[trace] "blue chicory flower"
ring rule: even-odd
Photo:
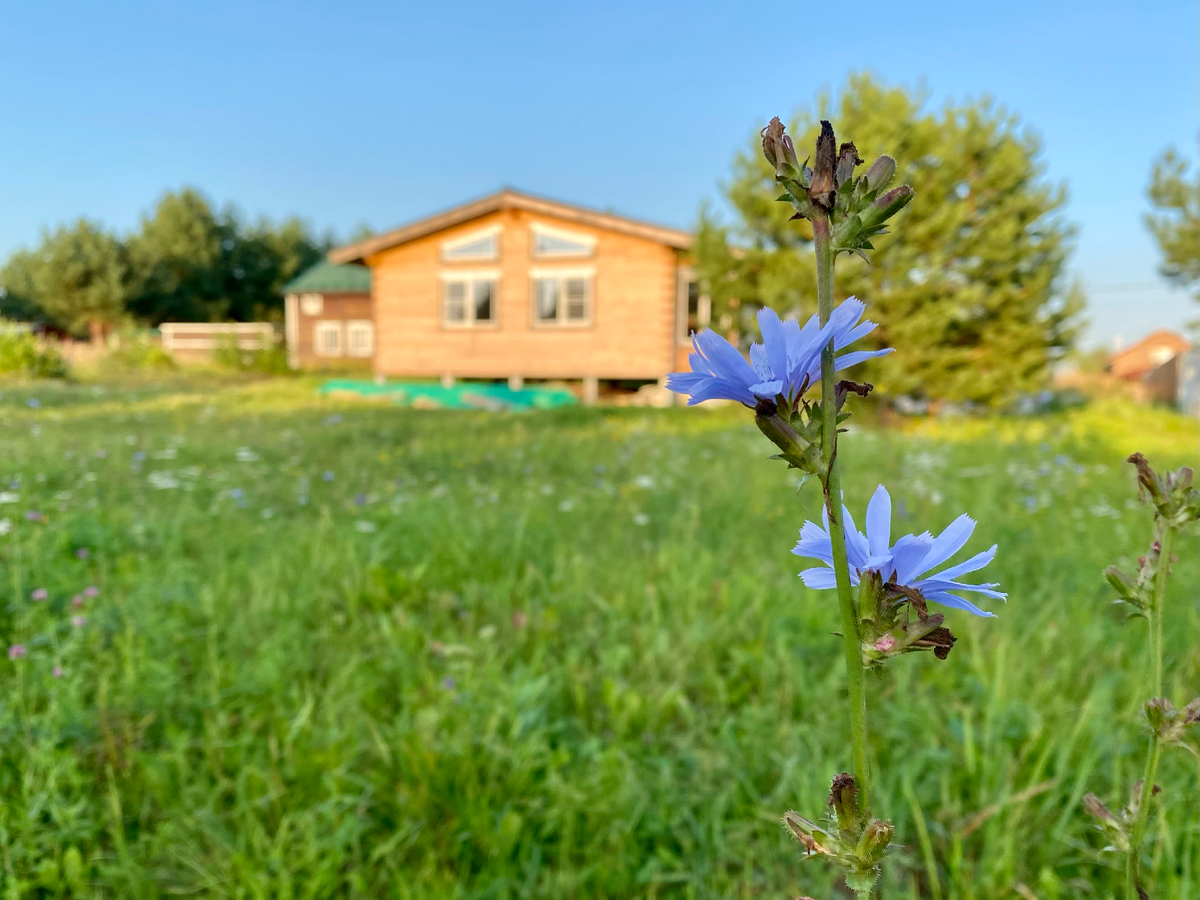
[[[916,589],[928,600],[985,617],[994,617],[994,613],[984,611],[952,591],[979,593],[992,598],[1006,599],[1007,595],[995,590],[999,584],[965,584],[958,581],[959,577],[983,568],[993,560],[997,549],[995,545],[963,562],[928,577],[921,577],[947,561],[964,546],[977,523],[964,513],[935,538],[928,532],[917,535],[908,534],[890,545],[891,498],[881,484],[867,506],[865,534],[858,531],[848,509],[843,506],[847,553],[851,583],[857,586],[863,571],[877,571],[886,581]],[[798,556],[820,560],[826,565],[805,570],[799,574],[806,586],[816,589],[836,588],[828,517],[824,512],[824,529],[807,520],[800,532],[801,538],[792,552]]]
[[[688,406],[712,399],[730,399],[754,408],[758,398],[773,399],[782,394],[790,405],[820,378],[820,354],[832,337],[835,353],[873,331],[877,324],[869,321],[858,322],[866,309],[863,302],[851,297],[837,307],[823,328],[814,314],[802,328],[796,320],[781,321],[773,309],[763,307],[757,314],[764,343],[751,345],[749,362],[722,336],[708,329],[693,335],[694,352],[689,356],[690,372],[671,373],[666,386],[672,391],[690,395]],[[852,351],[836,358],[836,372],[866,360],[894,352],[889,348],[875,351]]]

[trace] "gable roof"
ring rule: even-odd
[[[1153,331],[1138,341],[1123,350],[1110,354],[1109,359],[1109,365],[1117,364],[1126,359],[1147,351],[1152,346],[1169,346],[1177,352],[1182,352],[1190,346],[1190,342],[1183,336],[1167,328],[1160,328]]]
[[[656,242],[681,250],[691,248],[692,236],[685,231],[543,198],[505,188],[491,195],[408,224],[379,235],[331,250],[327,258],[333,263],[360,263],[369,255],[443,230],[500,210],[519,209],[567,221],[613,231]]]
[[[370,269],[364,265],[344,264],[336,264],[326,261],[322,261],[309,268],[286,284],[283,289],[284,293],[370,293],[371,277]]]

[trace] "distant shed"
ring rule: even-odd
[[[308,269],[285,286],[285,331],[289,363],[294,368],[344,368],[352,366],[370,367],[375,350],[375,332],[371,294],[371,272],[367,266],[356,264],[336,264],[324,261]]]

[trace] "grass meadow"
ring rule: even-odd
[[[0,657],[0,871],[5,897],[474,898],[840,897],[828,867],[805,859],[779,823],[785,809],[822,814],[831,776],[849,765],[836,598],[803,588],[791,549],[803,519],[819,516],[818,491],[767,458],[772,449],[738,410],[567,409],[521,414],[421,411],[318,398],[308,380],[201,383],[7,388],[0,399],[0,630],[25,656]],[[1041,419],[936,421],[855,429],[842,444],[848,505],[858,514],[878,482],[889,484],[904,531],[939,530],[963,510],[980,520],[967,552],[1001,546],[988,575],[1011,593],[994,621],[948,612],[959,641],[947,661],[911,654],[869,681],[876,812],[894,819],[902,847],[887,868],[883,898],[1107,898],[1119,893],[1120,865],[1079,807],[1085,790],[1118,804],[1145,760],[1139,713],[1147,685],[1145,624],[1122,621],[1100,572],[1109,562],[1132,563],[1150,540],[1151,514],[1136,502],[1128,452],[1142,448],[1157,467],[1197,462],[1197,424],[1172,414],[1104,404]],[[1160,777],[1167,801],[1151,819],[1149,875],[1155,898],[1195,897],[1200,890],[1197,761],[1178,749],[1165,755]],[[1177,706],[1197,693],[1197,542],[1182,539],[1167,617],[1167,681]]]

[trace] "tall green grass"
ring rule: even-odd
[[[198,390],[43,388],[37,410],[11,389],[0,400],[0,512],[13,528],[0,542],[6,588],[0,639],[28,647],[25,659],[0,661],[0,875],[7,896],[454,897],[834,897],[831,871],[801,856],[778,822],[784,809],[823,810],[829,778],[849,764],[834,598],[802,588],[790,550],[803,519],[820,514],[815,491],[801,491],[745,417],[701,411],[565,410],[503,416],[354,406],[312,398],[304,381]],[[845,441],[847,501],[856,511],[885,480],[908,530],[939,529],[964,510],[981,522],[967,551],[1001,545],[992,573],[1011,594],[996,621],[949,613],[959,641],[945,663],[924,654],[901,659],[870,684],[877,812],[895,820],[903,847],[886,872],[885,898],[1114,897],[1121,871],[1078,806],[1087,789],[1109,800],[1136,778],[1145,748],[1136,724],[1146,692],[1144,625],[1118,619],[1100,570],[1143,551],[1151,521],[1113,444],[1065,419],[1047,421],[1035,439],[862,430]],[[1176,753],[1161,768],[1166,801],[1151,827],[1153,897],[1194,897],[1199,889],[1196,762]],[[1168,612],[1168,683],[1177,702],[1197,692],[1197,546],[1184,540]],[[1196,454],[1194,426],[1152,462],[1177,464]],[[70,599],[90,584],[100,591],[74,610]]]

